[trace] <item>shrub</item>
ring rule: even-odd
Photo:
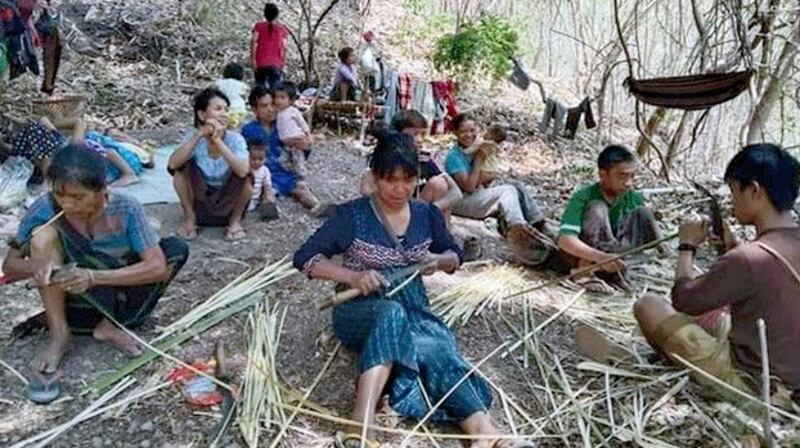
[[[468,77],[478,74],[482,70],[486,70],[491,77],[496,80],[504,78],[513,65],[508,57],[515,55],[519,50],[518,35],[507,22],[494,15],[488,15],[476,23],[466,23],[458,34],[446,34],[437,42],[433,57],[434,66],[439,70],[454,72],[463,77]]]

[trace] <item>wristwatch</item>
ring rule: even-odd
[[[693,255],[696,254],[697,249],[695,245],[688,243],[680,243],[678,247],[678,251],[680,252],[687,251],[692,252]]]

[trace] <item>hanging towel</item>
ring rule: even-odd
[[[398,74],[398,110],[405,110],[410,108],[412,99],[412,77],[408,74]]]
[[[553,98],[548,98],[546,103],[543,117],[539,128],[541,132],[546,134],[550,126],[551,120],[552,122],[553,135],[558,135],[562,129],[565,117],[568,109],[559,101]]]
[[[411,109],[415,110],[420,113],[425,117],[427,124],[426,128],[430,128],[436,114],[436,105],[434,99],[432,86],[430,82],[417,79],[412,80],[412,92]]]
[[[581,118],[583,115],[586,128],[589,129],[596,127],[596,123],[594,119],[591,105],[591,101],[587,96],[577,107],[571,108],[567,111],[567,116],[564,136],[570,139],[574,139]]]
[[[384,121],[387,125],[390,124],[396,113],[398,106],[398,74],[394,71],[388,68],[384,78],[384,87],[387,93],[385,105]]]

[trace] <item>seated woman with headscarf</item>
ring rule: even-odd
[[[101,155],[83,146],[69,145],[54,155],[47,176],[52,185],[52,192],[42,196],[28,209],[4,262],[3,271],[10,276],[35,279],[42,302],[49,332],[49,344],[35,360],[33,366],[36,372],[55,373],[67,347],[71,331],[91,333],[97,340],[107,342],[131,355],[141,354],[142,350],[134,338],[119,328],[137,326],[152,312],[167,286],[189,257],[186,244],[175,238],[160,239],[151,226],[141,205],[132,197],[108,191],[104,174],[106,162]]]
[[[246,235],[241,223],[252,195],[252,189],[247,143],[239,133],[227,129],[229,100],[221,91],[208,87],[194,97],[194,117],[195,131],[188,135],[180,146],[169,158],[168,169],[173,176],[173,184],[183,210],[183,222],[177,230],[177,235],[186,240],[197,238],[197,226],[227,226],[226,239],[231,241],[243,239]]]
[[[455,338],[447,326],[430,311],[427,294],[421,278],[416,277],[389,296],[388,292],[405,281],[403,270],[416,265],[427,275],[439,270],[451,273],[461,264],[462,254],[446,227],[442,212],[432,204],[411,199],[417,183],[418,154],[410,136],[392,131],[381,134],[370,164],[377,188],[373,194],[339,206],[334,214],[294,255],[294,266],[311,277],[337,281],[342,287],[358,289],[363,295],[333,308],[332,318],[335,334],[346,348],[360,353],[356,398],[351,420],[360,424],[373,424],[376,407],[385,391],[389,394],[392,407],[402,415],[416,419],[425,418],[430,408],[426,398],[433,404],[443,400],[442,405],[431,415],[434,421],[456,423],[470,435],[498,436],[499,432],[493,425],[488,413],[492,398],[488,385],[476,375],[470,373],[470,366],[460,355]],[[335,438],[337,447],[379,446],[370,440],[361,446],[361,430],[355,427],[338,433]],[[527,442],[503,443],[490,437],[474,441],[472,447],[528,447]],[[342,263],[331,261],[335,255],[342,255]]]

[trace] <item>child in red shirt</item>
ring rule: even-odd
[[[276,21],[280,12],[274,3],[267,3],[264,8],[264,16],[266,20],[255,24],[252,31],[251,52],[251,61],[256,77],[256,83],[270,86],[280,81],[283,75],[285,39],[290,35],[285,26]]]

